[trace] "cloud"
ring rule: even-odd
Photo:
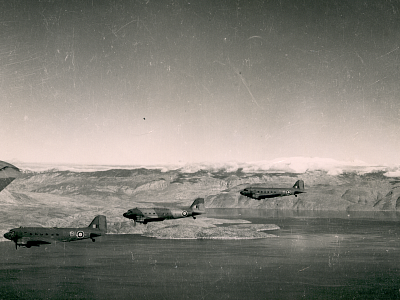
[[[194,173],[202,170],[212,172],[224,171],[225,172],[235,172],[239,170],[246,173],[302,173],[316,171],[324,171],[331,175],[339,175],[345,172],[354,172],[361,174],[376,172],[387,172],[383,175],[390,177],[396,177],[400,176],[400,166],[391,167],[385,166],[374,166],[358,160],[350,161],[340,161],[328,158],[310,157],[284,157],[271,160],[244,162],[207,162],[187,164],[170,164],[148,165],[85,165],[51,164],[32,164],[19,162],[17,166],[23,170],[41,172],[54,169],[62,171],[67,170],[75,172],[87,172],[100,171],[112,169],[135,169],[139,168],[154,169],[160,169],[163,173],[174,169],[184,173]]]
[[[396,167],[389,168],[385,174],[384,172],[384,176],[389,177],[400,177],[400,166],[394,166]]]
[[[186,165],[179,169],[183,172],[192,173],[200,170],[215,171],[223,170],[227,172],[234,172],[241,168],[244,173],[302,173],[314,171],[324,171],[331,175],[338,175],[344,172],[355,172],[358,174],[362,174],[374,172],[387,171],[389,167],[385,166],[373,166],[359,160],[347,161],[340,161],[328,158],[310,157],[285,157],[272,160],[246,162],[246,163],[231,162],[221,163],[206,163]]]

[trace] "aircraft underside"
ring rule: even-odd
[[[33,246],[38,247],[43,244],[51,244],[50,242],[42,241],[27,241],[26,243],[17,241],[16,243],[15,241],[15,247],[22,247],[31,248]]]

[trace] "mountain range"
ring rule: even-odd
[[[31,168],[13,163],[23,170],[21,176],[0,193],[0,203],[2,203],[3,219],[0,223],[0,229],[5,231],[18,225],[67,227],[72,226],[84,226],[90,222],[94,215],[103,214],[107,216],[111,233],[143,233],[143,229],[127,227],[127,220],[121,216],[123,212],[133,207],[160,206],[188,207],[194,198],[204,197],[206,208],[232,208],[325,211],[374,211],[395,212],[400,211],[400,175],[397,167],[371,166],[359,162],[352,164],[320,159],[306,161],[298,158],[290,160],[284,159],[256,164],[217,164],[188,165],[174,169],[170,167],[133,168],[121,167],[112,169],[89,167],[79,169],[75,166],[69,170],[65,166],[61,168]],[[271,187],[291,187],[299,179],[304,180],[306,193],[298,196],[281,197],[261,200],[256,200],[240,195],[238,191],[251,184],[259,184]],[[209,224],[219,223],[210,220]],[[184,223],[195,220],[189,219]]]

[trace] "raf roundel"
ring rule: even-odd
[[[182,216],[186,217],[188,214],[189,213],[185,210],[182,211]]]
[[[84,232],[82,231],[78,231],[76,235],[78,238],[83,238],[84,236]]]

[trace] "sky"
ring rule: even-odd
[[[282,157],[320,157],[346,161],[363,161],[372,164],[400,164],[400,3],[396,1],[289,0],[271,1],[167,1],[103,1],[71,0],[15,1],[0,2],[0,138],[0,160],[11,162],[59,163],[115,165],[214,162],[240,162],[273,160]]]

